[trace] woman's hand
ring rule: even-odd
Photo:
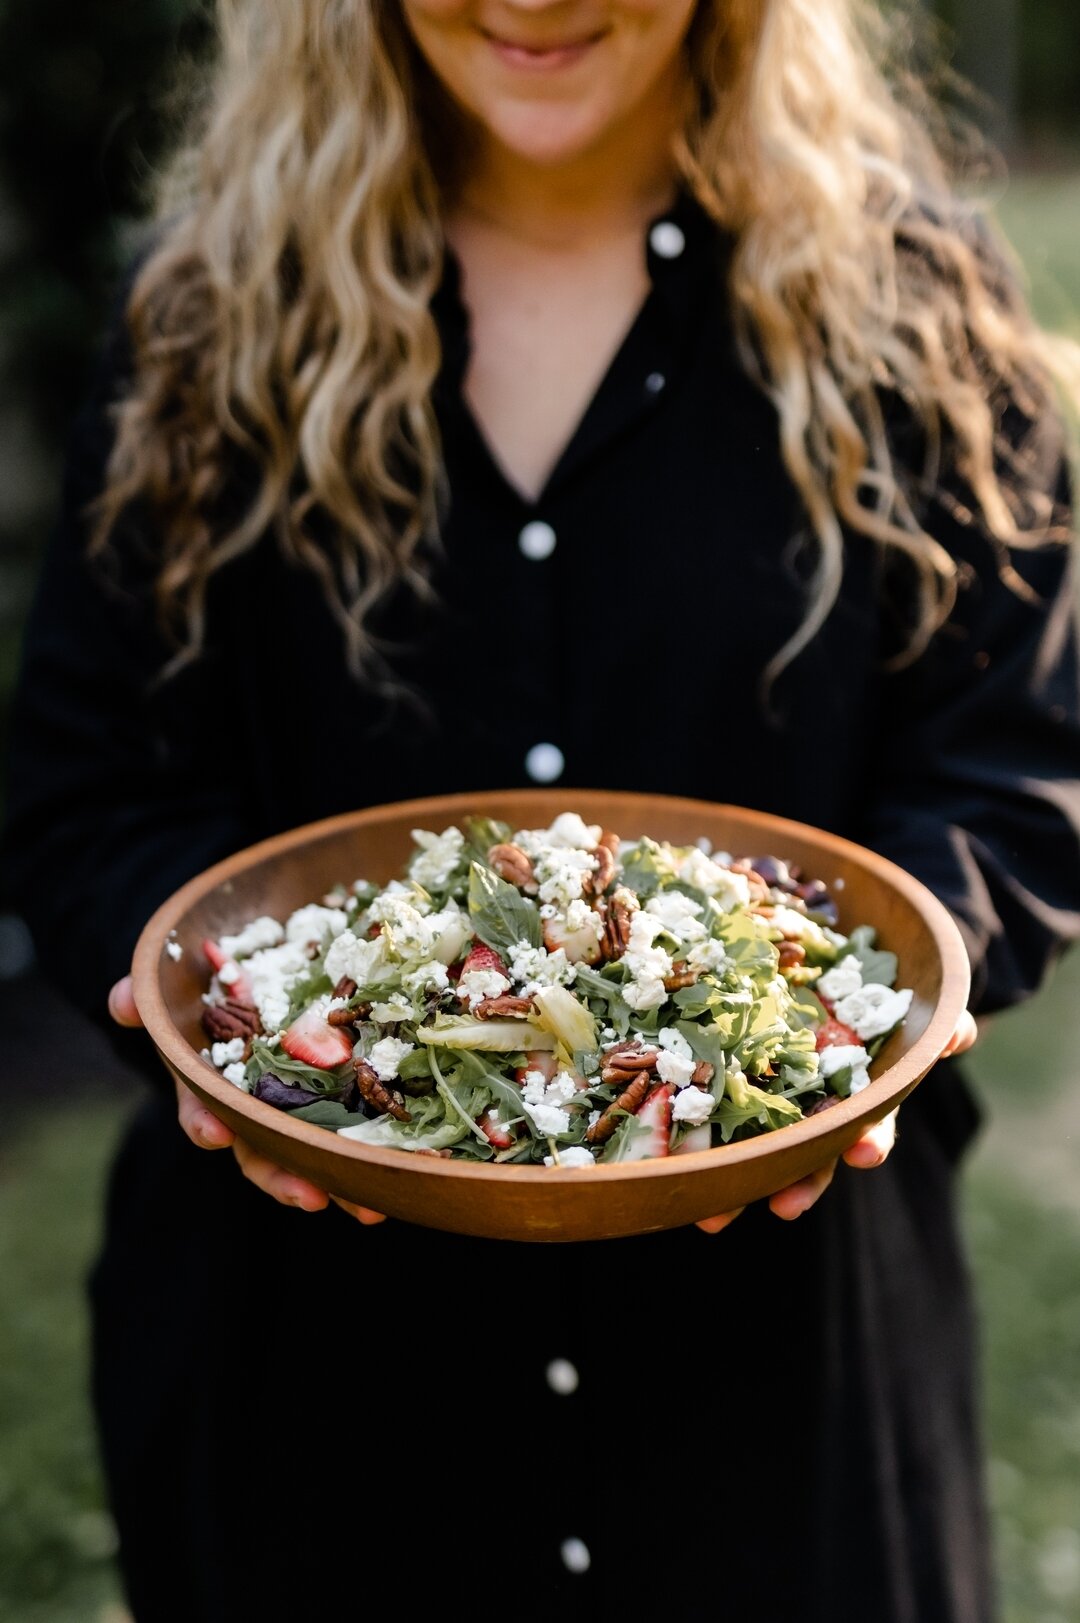
[[[810,1176],[777,1192],[769,1200],[769,1207],[773,1214],[787,1221],[794,1220],[812,1207],[830,1184],[839,1163],[838,1158]],[[894,1111],[872,1126],[843,1153],[842,1160],[852,1167],[871,1168],[882,1165],[895,1143],[898,1111]],[[951,1038],[942,1051],[942,1058],[962,1053],[971,1047],[976,1040],[977,1028],[973,1016],[965,1010]],[[744,1207],[697,1222],[696,1226],[708,1234],[715,1234],[730,1225]]]
[[[332,1200],[366,1226],[384,1221],[384,1214],[350,1204],[329,1194],[260,1155],[238,1139],[231,1129],[204,1106],[191,1090],[177,1082],[178,1117],[182,1130],[198,1148],[213,1150],[231,1148],[244,1176],[281,1204],[310,1212],[324,1210]],[[129,975],[114,985],[108,999],[109,1011],[115,1021],[124,1027],[140,1027],[142,1023],[134,999],[131,979]]]

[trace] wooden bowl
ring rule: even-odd
[[[759,1200],[813,1172],[845,1150],[869,1126],[897,1106],[937,1060],[967,1002],[970,969],[960,934],[944,907],[912,876],[864,848],[805,825],[740,808],[687,799],[592,791],[533,790],[431,798],[371,808],[293,830],[237,853],[188,882],[160,907],[143,931],[134,956],[134,995],[143,1020],[168,1069],[256,1151],[341,1198],[417,1224],[479,1236],[540,1242],[608,1238],[673,1228]],[[742,1142],[676,1157],[572,1170],[439,1159],[356,1143],[260,1102],[230,1083],[198,1053],[206,1041],[199,1024],[209,975],[200,942],[235,931],[258,914],[280,918],[326,892],[336,882],[364,878],[383,884],[403,870],[415,826],[439,831],[473,813],[501,818],[515,827],[544,827],[568,809],[629,839],[646,835],[684,845],[707,835],[715,848],[741,855],[772,855],[794,861],[833,890],[845,933],[861,922],[876,926],[879,943],[899,957],[898,986],[914,989],[909,1016],[876,1058],[869,1087],[814,1117]],[[165,950],[170,939],[184,948],[177,962]]]

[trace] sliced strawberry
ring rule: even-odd
[[[818,1053],[827,1047],[841,1045],[861,1045],[861,1040],[856,1032],[850,1027],[833,1017],[829,1017],[818,1030],[816,1038],[816,1048]]]
[[[219,943],[211,938],[205,938],[202,944],[203,952],[218,978],[219,983],[227,995],[241,1002],[254,1005],[253,987],[249,976],[239,965],[224,952]],[[221,973],[223,969],[227,972],[223,978]],[[237,971],[232,975],[231,970]]]
[[[510,978],[506,965],[498,954],[485,944],[477,942],[470,949],[461,967],[461,975],[478,971],[499,973],[509,982]]]
[[[301,1014],[282,1036],[281,1047],[293,1058],[317,1068],[329,1070],[335,1069],[352,1057],[353,1043],[347,1028],[331,1026],[314,1006]]]
[[[538,1071],[543,1077],[546,1085],[554,1081],[559,1069],[558,1062],[552,1050],[532,1050],[525,1053],[526,1064],[515,1071],[515,1079],[519,1085],[523,1085],[527,1072]]]
[[[637,1111],[636,1118],[648,1131],[635,1134],[628,1147],[624,1160],[629,1161],[668,1156],[670,1152],[670,1138],[673,1096],[676,1091],[672,1083],[662,1083],[651,1091]]]
[[[675,1149],[671,1151],[672,1155],[690,1154],[710,1149],[712,1144],[712,1129],[708,1122],[690,1129]]]
[[[480,1127],[488,1141],[495,1149],[500,1150],[512,1147],[514,1140],[513,1136],[505,1126],[495,1117],[485,1110],[478,1119],[477,1125]]]

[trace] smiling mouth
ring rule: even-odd
[[[575,40],[546,43],[523,42],[505,39],[482,27],[478,31],[503,62],[509,66],[534,70],[548,70],[568,65],[577,61],[606,36],[607,30],[603,29]]]

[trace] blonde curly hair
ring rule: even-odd
[[[165,178],[156,244],[135,282],[127,308],[134,362],[90,545],[100,553],[129,503],[148,504],[158,519],[157,608],[181,666],[200,652],[210,577],[273,529],[286,553],[317,574],[356,673],[381,681],[388,672],[368,623],[371,609],[396,582],[428,593],[427,549],[436,535],[442,493],[439,440],[430,397],[441,354],[429,303],[443,270],[440,185],[429,156],[440,108],[395,4],[369,0],[218,0],[221,51],[197,129]],[[901,70],[904,40],[876,6],[859,0],[701,0],[686,47],[693,92],[674,153],[678,170],[705,210],[734,237],[730,290],[743,360],[776,407],[783,461],[802,498],[817,551],[805,620],[766,673],[774,677],[815,634],[837,599],[846,528],[909,558],[918,590],[904,657],[917,655],[951,608],[957,567],[920,520],[919,488],[932,488],[942,441],[971,507],[1003,550],[1059,537],[1050,497],[1000,430],[1001,401],[1012,400],[1034,422],[1050,401],[1055,381],[1080,400],[1077,348],[1037,329],[997,246],[958,197],[946,163]],[[920,470],[898,467],[882,405],[888,396],[903,401],[927,448]],[[255,472],[251,504],[225,522],[239,458]]]

